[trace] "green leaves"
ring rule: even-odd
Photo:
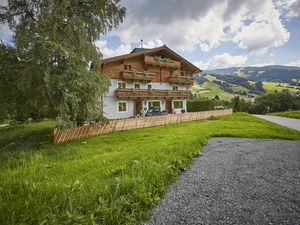
[[[29,117],[41,118],[45,117],[58,118],[60,128],[67,128],[81,125],[86,121],[97,121],[104,120],[99,98],[107,89],[109,83],[107,78],[100,74],[101,64],[98,52],[94,43],[100,35],[119,25],[125,15],[125,9],[119,5],[119,1],[105,0],[55,0],[43,1],[37,0],[27,1],[9,0],[7,8],[0,8],[0,23],[7,22],[14,33],[13,38],[14,46],[10,47],[1,44],[2,48],[11,48],[9,54],[12,58],[8,64],[0,64],[0,68],[10,66],[1,76],[11,79],[13,73],[18,78],[14,80],[14,85],[24,88],[14,89],[1,99],[9,105],[15,106],[7,110],[14,118],[23,120]],[[5,87],[12,85],[12,81],[3,83]],[[21,100],[16,96],[20,95],[26,98]],[[12,101],[8,102],[7,98],[12,96]],[[88,66],[92,61],[93,69]],[[22,70],[17,69],[21,64]]]

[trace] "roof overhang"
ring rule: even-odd
[[[200,69],[190,62],[169,48],[165,45],[163,45],[163,46],[142,51],[139,52],[126,54],[109,58],[103,59],[103,63],[105,64],[115,62],[122,61],[125,59],[127,59],[145,55],[159,53],[163,52],[164,53],[172,57],[173,58],[178,60],[182,62],[185,66],[185,67],[190,68],[193,72],[194,74],[202,72],[201,69]]]

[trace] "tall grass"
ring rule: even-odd
[[[147,218],[151,209],[164,193],[168,187],[199,153],[201,147],[206,144],[208,138],[218,136],[269,138],[300,139],[300,133],[271,123],[242,113],[208,120],[162,126],[121,132],[53,146],[51,142],[53,128],[56,124],[50,121],[0,129],[0,224],[138,224]]]

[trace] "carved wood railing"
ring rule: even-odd
[[[156,73],[151,72],[147,71],[128,70],[123,70],[121,73],[121,78],[125,80],[133,80],[148,81],[152,81],[155,77]]]
[[[164,59],[157,57],[151,56],[147,56],[147,54],[144,58],[144,60],[145,64],[155,66],[160,66],[170,68],[176,69],[180,69],[181,67],[181,63],[178,61],[168,59]]]
[[[190,91],[180,90],[176,91],[170,90],[150,90],[142,89],[138,90],[130,89],[116,89],[116,91],[115,92],[117,97],[121,99],[128,98],[134,98],[151,99],[155,98],[174,99],[186,99],[190,97]]]
[[[194,78],[190,76],[169,76],[169,82],[174,83],[188,85],[192,85],[194,81]]]

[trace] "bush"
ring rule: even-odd
[[[265,114],[271,112],[278,112],[292,110],[296,110],[300,109],[300,97],[298,96],[293,95],[289,93],[269,93],[271,94],[267,94],[257,97],[254,104],[250,106],[249,111],[250,113],[254,113]]]
[[[271,112],[277,112],[300,109],[300,97],[298,96],[293,95],[289,93],[268,93],[270,94],[265,94],[260,96],[256,98],[254,104],[247,102],[243,99],[242,99],[238,96],[233,98],[231,101],[231,107],[233,108],[234,112],[247,112],[257,114],[265,114]]]
[[[189,112],[193,112],[204,111],[213,110],[215,106],[215,102],[213,100],[205,99],[195,99],[191,100],[188,100],[187,103],[187,111]]]
[[[237,96],[231,99],[231,107],[232,107],[234,112],[248,112],[250,107],[250,103],[246,102],[243,98],[242,100],[239,96]]]

